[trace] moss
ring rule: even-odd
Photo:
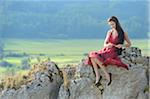
[[[150,87],[147,85],[144,90],[144,94],[146,92],[150,92]]]

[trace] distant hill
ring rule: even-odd
[[[104,38],[109,27],[107,24],[107,20],[110,16],[114,15],[118,17],[122,26],[124,30],[128,32],[130,37],[133,38],[148,38],[148,1],[142,1],[138,0],[130,1],[124,1],[114,0],[116,1],[109,0],[103,1],[105,0],[94,0],[70,0],[72,1],[66,0],[43,0],[45,1],[39,0],[1,0],[0,3],[0,32],[2,37],[9,38]]]

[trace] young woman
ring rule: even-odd
[[[122,67],[128,70],[128,66],[122,62],[120,58],[117,56],[121,54],[122,47],[130,47],[131,45],[131,43],[126,32],[125,33],[121,26],[118,19],[116,18],[118,17],[113,16],[108,19],[108,24],[109,24],[111,28],[107,33],[104,43],[104,48],[98,51],[93,51],[89,53],[88,58],[85,62],[90,65],[93,66],[96,77],[95,85],[97,86],[98,85],[100,80],[102,77],[99,75],[98,70],[98,65],[101,68],[104,73],[106,78],[108,81],[107,85],[110,85],[111,83],[111,73],[107,73],[106,68],[105,70],[105,66],[109,65],[110,64],[119,66],[117,67]],[[124,41],[126,41],[125,45],[124,42]]]

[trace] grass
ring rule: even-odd
[[[8,39],[10,40],[5,40],[6,44],[5,46],[5,50],[14,50],[18,52],[25,52],[31,54],[37,54],[41,53],[51,55],[57,55],[62,54],[69,55],[74,54],[72,55],[77,54],[83,54],[83,52],[86,52],[93,49],[93,50],[97,49],[102,45],[102,41],[96,40],[90,40],[90,43],[88,39],[86,40],[53,40],[55,41],[49,40],[43,40],[42,43],[40,39],[39,41],[37,40],[20,40],[20,42],[17,38],[17,40],[11,39],[12,40]]]
[[[11,58],[13,57],[10,57],[3,59],[8,62],[16,65],[16,66],[20,66],[21,64],[21,59],[23,58],[17,58],[15,57]]]
[[[15,52],[20,53],[24,53],[24,52],[28,54],[39,54],[39,53],[48,55],[53,60],[59,63],[62,63],[72,61],[80,61],[83,57],[84,54],[89,52],[90,51],[95,50],[99,50],[101,45],[103,45],[103,41],[101,40],[97,40],[93,39],[89,41],[88,39],[70,40],[37,40],[28,40],[12,39],[8,39],[10,40],[5,40],[5,50],[13,50]],[[19,59],[17,60],[14,59],[10,60],[10,58],[5,60],[12,61],[13,61],[13,63],[19,64]]]
[[[150,45],[150,40],[146,39],[133,39],[135,40],[131,40],[132,44],[132,46],[134,46],[140,48],[142,51],[142,55],[149,56],[150,56],[150,48],[149,43]]]
[[[78,64],[81,59],[85,57],[84,54],[86,54],[91,51],[98,50],[99,50],[103,47],[103,43],[104,39],[70,39],[66,40],[58,39],[20,39],[6,39],[4,40],[5,46],[4,50],[7,51],[12,51],[16,53],[20,53],[20,54],[24,53],[32,55],[44,54],[49,57],[50,57],[51,60],[57,63],[59,67],[62,67],[66,65],[67,64]],[[137,47],[139,47],[141,50],[142,48],[142,54],[148,56],[150,55],[149,50],[148,44],[149,40],[145,39],[132,39],[131,42],[132,42],[132,46]],[[20,65],[21,67],[21,60],[25,57],[17,57],[19,58],[12,57],[9,57],[2,59],[13,64],[17,66],[14,68],[18,68]],[[0,75],[3,71],[4,72],[7,70],[4,68],[0,67]],[[34,63],[37,61],[35,60],[31,61]],[[14,69],[17,71],[15,72],[19,72],[18,69]],[[43,58],[41,59],[44,59],[44,55]]]

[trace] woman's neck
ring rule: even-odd
[[[112,30],[112,35],[118,35],[118,33],[116,29],[114,27]]]

